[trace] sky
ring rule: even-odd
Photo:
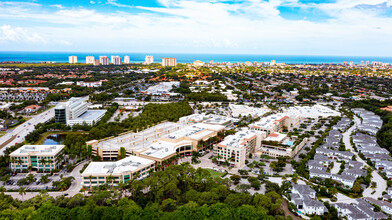
[[[201,53],[224,54],[259,54],[373,56],[392,56],[392,0],[238,0],[74,0],[46,0],[0,1],[0,51],[51,51],[74,52],[130,52],[153,53]]]

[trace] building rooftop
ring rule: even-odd
[[[138,170],[138,169],[150,164],[155,164],[155,161],[131,155],[121,160],[114,162],[91,162],[87,167],[83,173],[82,176],[96,175],[117,174],[121,174],[125,172],[134,171]]]
[[[65,146],[66,145],[24,145],[10,154],[10,156],[31,155],[51,155],[49,156],[55,155],[62,150]]]
[[[163,135],[179,129],[184,127],[185,125],[180,123],[168,122],[163,123],[159,124],[144,130],[136,133],[134,132],[129,132],[121,134],[118,136],[99,141],[98,146],[99,148],[104,150],[119,149],[122,147],[133,150],[141,151],[150,145],[155,141],[156,141]]]
[[[338,116],[342,115],[340,113],[325,106],[319,105],[316,105],[312,106],[293,106],[282,110],[290,115],[296,115],[307,118],[318,118],[319,116],[324,117],[334,116]]]
[[[258,134],[262,134],[263,132],[265,135],[265,132],[256,131],[252,130],[243,130],[236,133],[237,134],[227,136],[223,141],[218,144],[218,146],[225,146],[241,148],[245,146],[246,141],[250,139]]]
[[[173,143],[164,141],[159,141],[154,143],[149,146],[147,150],[141,153],[143,155],[161,159],[167,158],[166,157],[176,153],[176,148],[181,146],[190,145],[191,147],[192,143],[191,141],[182,141],[177,143]]]
[[[166,138],[173,139],[178,139],[182,137],[188,137],[194,140],[200,140],[205,137],[215,132],[217,132],[221,131],[225,129],[225,127],[220,125],[214,125],[202,123],[192,125],[188,126],[164,136]]]
[[[278,141],[276,142],[281,143],[287,136],[287,134],[277,133],[279,132],[275,132],[271,134],[266,138],[265,137],[264,141]]]
[[[79,120],[90,121],[94,120],[94,121],[98,119],[101,116],[106,113],[106,110],[87,110],[87,111],[78,117],[74,119],[73,119],[69,121]]]

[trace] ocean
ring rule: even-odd
[[[150,55],[154,56],[154,62],[160,63],[163,57],[175,57],[178,63],[191,63],[196,60],[200,60],[204,62],[209,62],[212,60],[215,62],[229,62],[234,63],[238,62],[243,63],[246,61],[255,62],[269,62],[275,59],[277,63],[298,64],[313,64],[332,63],[336,64],[345,61],[352,61],[356,64],[360,64],[361,61],[367,61],[371,62],[374,61],[386,63],[392,63],[392,57],[371,57],[349,56],[320,56],[298,55],[266,55],[224,54],[196,54],[174,53],[111,53],[107,53],[63,52],[0,52],[0,62],[9,61],[17,61],[29,63],[38,63],[42,61],[55,61],[58,63],[68,63],[68,56],[74,55],[78,57],[78,62],[85,63],[85,56],[94,56],[96,60],[100,56],[108,56],[117,55],[123,57],[127,55],[130,56],[131,63],[139,63],[143,62],[146,55]]]

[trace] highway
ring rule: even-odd
[[[0,156],[4,154],[4,150],[9,147],[15,145],[16,143],[20,143],[24,141],[27,134],[28,134],[34,130],[36,125],[39,123],[43,123],[47,121],[48,121],[54,117],[54,108],[52,108],[40,114],[39,114],[32,117],[31,119],[11,130],[8,130],[8,133],[1,137],[0,138],[0,145],[2,144],[11,138],[16,134],[16,138],[8,144],[1,149],[0,150]]]

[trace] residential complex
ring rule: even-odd
[[[24,145],[10,154],[10,162],[11,160],[10,166],[11,170],[15,172],[20,172],[26,170],[30,167],[34,170],[49,171],[56,169],[58,169],[61,163],[57,158],[62,152],[65,146],[63,145]]]
[[[153,63],[154,61],[154,57],[152,56],[147,55],[146,57],[145,55],[145,60],[144,64],[148,65]]]
[[[99,56],[99,63],[102,65],[109,65],[109,60],[107,56]]]
[[[98,122],[105,114],[107,110],[88,110],[88,105],[82,98],[78,98],[72,97],[68,102],[58,104],[55,108],[55,118],[56,122],[63,123],[72,126],[76,124],[82,124],[87,123],[85,124],[92,125]]]
[[[86,56],[86,64],[94,64],[95,60],[94,56]]]
[[[111,63],[115,65],[121,65],[122,64],[122,60],[120,56],[111,56]]]
[[[71,64],[75,64],[79,61],[77,61],[77,56],[69,56],[69,63]]]
[[[128,56],[124,56],[124,64],[130,64],[130,57]]]
[[[169,58],[164,57],[163,59],[162,57],[162,65],[163,67],[168,66],[175,66],[177,65],[176,58],[171,57]]]

